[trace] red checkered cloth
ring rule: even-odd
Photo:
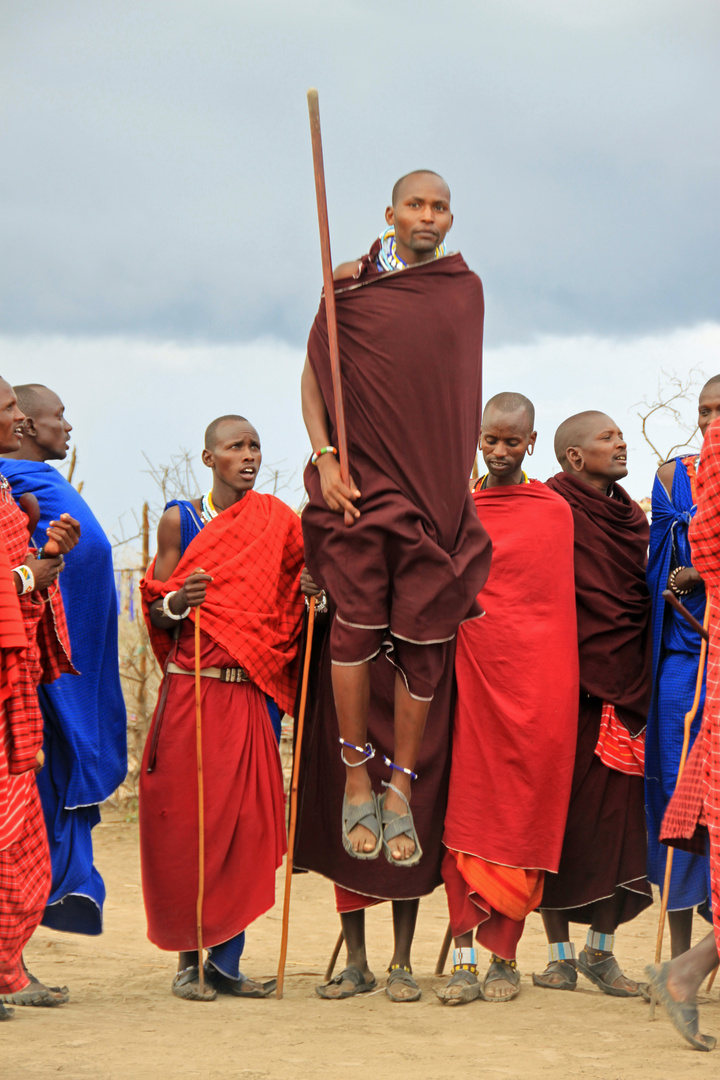
[[[618,717],[614,705],[604,702],[602,708],[599,735],[595,752],[607,767],[626,775],[644,777],[645,748],[645,731],[633,738]]]
[[[275,496],[250,491],[239,501],[210,521],[187,547],[171,578],[164,582],[154,578],[155,560],[142,583],[144,609],[153,649],[163,668],[173,643],[170,634],[151,625],[148,608],[158,598],[181,588],[187,576],[200,568],[212,576],[201,611],[202,631],[232,656],[261,690],[270,695],[284,712],[293,712],[297,680],[298,645],[305,605],[300,589],[300,576],[304,562],[301,526],[299,516]],[[195,618],[195,608],[188,617]]]
[[[709,838],[713,920],[717,944],[720,950],[720,421],[715,421],[707,431],[702,452],[697,481],[698,510],[689,528],[693,565],[703,577],[707,592],[710,612],[707,684],[702,726],[664,818],[660,839],[688,850],[701,851],[705,848],[702,827],[706,825]]]
[[[22,951],[41,920],[51,888],[51,865],[39,795],[33,778],[29,794],[21,833],[11,845],[0,852],[0,994],[16,993],[27,985],[28,978],[22,967]]]

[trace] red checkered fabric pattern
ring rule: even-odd
[[[41,920],[50,891],[51,881],[51,866],[40,800],[34,780],[28,798],[22,831],[14,843],[0,852],[0,994],[14,993],[22,989],[28,982],[21,960],[23,949]]]
[[[262,690],[270,695],[284,711],[292,713],[296,691],[298,644],[305,607],[299,584],[304,560],[300,517],[275,496],[250,491],[238,502],[210,521],[188,546],[171,578],[164,583],[154,578],[154,561],[141,585],[146,618],[153,647],[160,663],[164,666],[172,644],[171,635],[152,626],[148,607],[158,598],[181,588],[187,576],[200,568],[212,576],[200,614],[203,631],[230,654]]]
[[[708,659],[706,696],[701,729],[663,821],[661,839],[681,842],[678,846],[698,850],[701,842],[698,833],[698,824],[706,824],[709,836],[713,919],[717,943],[720,950],[720,421],[715,421],[707,431],[702,451],[697,484],[698,509],[689,529],[693,563],[705,581],[710,610]]]

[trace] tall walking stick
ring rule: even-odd
[[[309,602],[305,655],[303,667],[300,702],[297,717],[291,786],[290,811],[282,924],[281,945],[277,979],[276,995],[279,1000],[283,995],[285,966],[287,954],[289,919],[297,809],[297,797],[299,770],[304,723],[315,614],[315,596]]]
[[[438,976],[442,975],[449,951],[452,940],[452,927],[449,921],[440,951],[434,974]]]
[[[701,637],[701,645],[694,697],[691,709],[686,714],[684,724],[684,735],[676,785],[683,773],[688,753],[692,723],[696,717],[700,699],[708,644],[707,632],[711,604],[707,599]],[[673,862],[674,848],[670,846],[667,854],[655,956],[655,965],[661,962],[663,940]],[[656,997],[654,991],[651,997],[650,1020],[654,1019]],[[680,604],[681,613],[685,610]]]
[[[200,617],[201,607],[197,606],[195,612],[195,696],[197,773],[198,793],[198,888],[196,908],[199,995],[205,997],[203,941],[202,923],[204,892],[204,794],[202,758],[202,725],[200,639]]]
[[[333,388],[338,452],[342,482],[349,487],[349,465],[343,401],[335,300],[330,243],[318,94],[317,89],[311,88],[307,93],[311,132],[313,160],[321,251],[330,362]],[[345,511],[345,525],[352,525],[354,520],[349,512]]]

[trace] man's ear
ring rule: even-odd
[[[31,417],[25,417],[20,426],[22,429],[23,435],[30,437],[36,437],[37,433],[34,421]]]
[[[201,455],[201,460],[205,466],[212,469],[214,464],[214,456],[211,450],[204,448]]]
[[[528,444],[527,455],[532,456],[533,455],[537,437],[537,432],[533,431],[529,437]]]
[[[584,464],[584,456],[581,447],[568,447],[566,453],[566,459],[571,466],[574,472],[578,472],[582,471]]]
[[[391,205],[386,208],[385,215],[385,219],[388,225],[394,225],[394,209],[392,205]]]

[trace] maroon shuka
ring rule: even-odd
[[[322,496],[318,470],[309,464],[304,477],[310,501],[303,514],[306,563],[314,579],[328,590],[345,622],[370,629],[388,626],[391,633],[417,644],[451,640],[461,622],[482,612],[475,599],[488,574],[491,546],[474,508],[467,484],[477,446],[481,412],[481,365],[484,304],[481,282],[458,253],[399,271],[380,274],[365,259],[358,279],[344,279],[335,283],[339,345],[351,475],[361,492],[359,520],[349,529],[340,515],[330,512]],[[328,348],[325,304],[323,299],[308,340],[308,356],[329,413],[332,441],[336,442],[335,415]]]
[[[313,657],[302,747],[294,860],[296,866],[321,874],[343,888],[359,894],[357,907],[363,906],[362,897],[390,900],[410,899],[430,894],[442,881],[440,868],[444,851],[442,838],[450,765],[450,733],[454,702],[454,642],[448,646],[447,664],[430,706],[426,728],[416,767],[418,778],[412,786],[412,812],[423,850],[421,862],[410,868],[392,867],[383,855],[372,861],[354,859],[344,849],[341,838],[341,815],[346,773],[340,761],[339,731],[332,693],[329,633],[330,616],[318,616],[313,642]],[[371,692],[368,738],[377,750],[368,767],[374,791],[382,792],[381,781],[391,779],[390,771],[383,763],[383,753],[391,756],[394,743],[394,668],[381,656],[371,663]]]
[[[603,701],[614,705],[619,719],[633,736],[644,730],[651,689],[650,597],[645,578],[649,529],[645,515],[620,485],[613,484],[608,497],[571,475],[559,472],[546,485],[566,499],[572,509],[575,529],[575,573],[581,689],[576,757],[568,818],[558,874],[546,874],[542,908],[566,910],[571,921],[590,923],[592,913],[584,906],[608,897],[622,887],[619,924],[630,920],[653,901],[646,875],[647,843],[644,807],[644,778],[623,774],[607,767],[595,753]]]

